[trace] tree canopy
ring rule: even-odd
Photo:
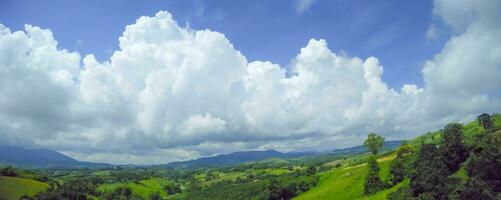
[[[370,133],[364,143],[364,145],[371,153],[375,155],[378,154],[379,150],[380,150],[384,143],[384,140],[385,138],[374,133]]]

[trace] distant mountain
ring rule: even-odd
[[[12,165],[24,167],[32,167],[55,168],[75,168],[88,167],[92,168],[97,167],[108,167],[111,165],[100,163],[82,162],[74,159],[58,152],[53,150],[47,149],[26,149],[22,147],[16,146],[6,146],[8,145],[0,146],[0,164],[8,165]]]
[[[359,146],[352,147],[340,149],[336,149],[328,153],[331,154],[341,155],[348,154],[357,154],[364,153],[368,152],[367,147],[366,149],[363,145],[359,145]],[[383,151],[388,150],[394,150],[398,148],[402,143],[404,141],[385,141],[382,149]]]
[[[274,150],[267,150],[265,151],[250,151],[236,152],[228,154],[223,154],[215,156],[202,158],[186,161],[178,162],[174,162],[166,164],[165,166],[176,168],[184,168],[207,167],[219,167],[235,165],[243,163],[250,162],[258,161],[273,158],[294,158],[308,156],[316,155],[318,153],[312,152],[296,152],[284,153]]]

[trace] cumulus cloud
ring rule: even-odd
[[[382,79],[384,69],[377,58],[371,57],[365,59],[338,54],[332,51],[324,39],[312,39],[299,52],[288,67],[291,71],[287,73],[284,67],[267,61],[248,61],[222,33],[206,30],[192,30],[180,27],[169,12],[162,11],[151,17],[140,17],[133,25],[128,25],[119,40],[119,48],[106,62],[98,62],[92,54],[81,57],[78,53],[59,49],[50,31],[27,25],[24,31],[11,32],[7,27],[0,25],[0,141],[4,143],[47,147],[59,150],[80,159],[100,162],[152,164],[248,149],[275,149],[289,151],[312,150],[325,150],[359,144],[368,132],[375,131],[390,139],[409,138],[451,122],[470,120],[480,112],[500,111],[501,71],[501,26],[491,23],[498,14],[490,8],[499,4],[484,6],[488,1],[471,2],[473,9],[451,8],[448,1],[436,1],[434,13],[456,32],[443,49],[423,66],[424,88],[410,83],[399,89],[390,88]],[[462,15],[473,16],[460,23],[450,19]]]

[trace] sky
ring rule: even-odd
[[[122,164],[157,164],[243,150],[272,149],[283,151],[326,151],[360,144],[369,132],[375,132],[389,139],[409,139],[452,122],[465,122],[484,112],[492,113],[501,111],[501,26],[499,22],[501,2],[486,0],[457,2],[452,0],[396,1],[343,0],[211,1],[150,0],[146,1],[18,1],[0,0],[0,144],[54,149],[81,160]]]

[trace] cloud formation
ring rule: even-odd
[[[501,110],[500,92],[501,88],[501,26],[498,22],[500,3],[489,1],[466,2],[459,7],[453,2],[439,0],[435,2],[434,13],[456,32],[442,50],[423,66],[424,88],[409,83],[397,90],[388,87],[381,77],[384,71],[377,58],[371,57],[365,59],[338,54],[330,50],[325,40],[312,38],[293,60],[288,73],[283,67],[268,61],[248,61],[222,33],[206,30],[192,30],[180,27],[169,12],[161,11],[152,17],[142,16],[133,25],[128,25],[119,40],[120,49],[114,52],[107,62],[98,62],[92,54],[81,57],[78,53],[57,49],[57,42],[50,31],[27,25],[24,31],[11,32],[7,27],[0,25],[0,139],[2,143],[50,147],[84,160],[103,162],[125,163],[155,164],[207,155],[248,149],[309,150],[326,150],[359,143],[368,132],[374,131],[391,139],[409,138],[451,122],[468,120],[481,112],[493,112]],[[463,15],[462,21],[452,20]]]

